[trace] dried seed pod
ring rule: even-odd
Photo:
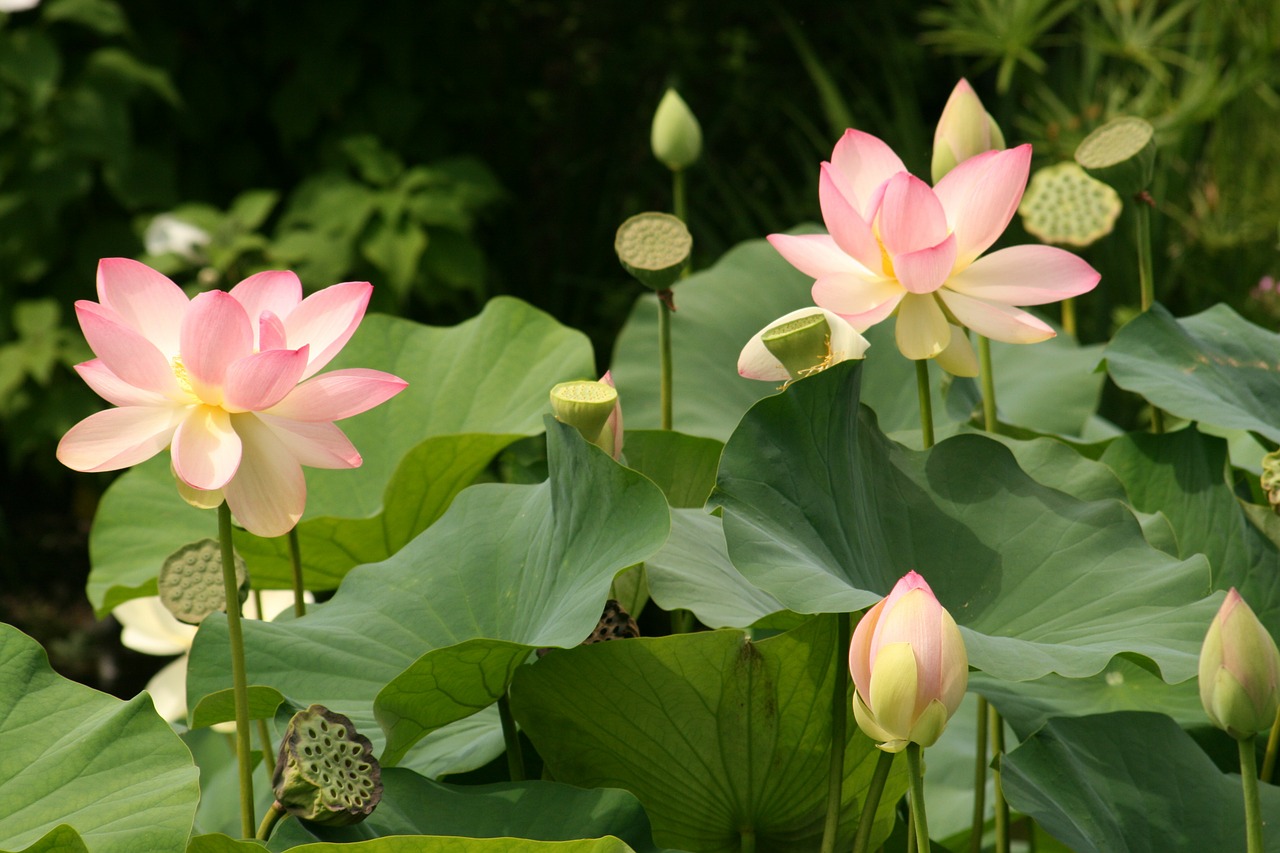
[[[189,624],[198,624],[211,613],[226,610],[226,600],[220,544],[212,539],[205,539],[185,546],[168,557],[161,568],[157,582],[158,595],[164,605],[176,619]],[[239,604],[243,603],[248,594],[248,578],[244,560],[237,554],[235,558],[236,579],[239,589]]]
[[[579,645],[587,645],[619,639],[636,638],[641,636],[638,624],[620,604],[617,600],[609,599],[606,603],[600,619],[592,633]],[[547,648],[537,650],[537,656],[541,658],[553,649]]]
[[[285,811],[299,818],[330,826],[344,826],[364,821],[380,801],[383,789],[380,766],[373,754],[370,740],[357,732],[349,718],[316,703],[292,716],[280,748],[272,781],[276,800]]]
[[[1280,450],[1267,453],[1262,460],[1261,486],[1264,491],[1273,510],[1280,515]]]

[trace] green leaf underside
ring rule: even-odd
[[[155,712],[146,693],[125,702],[63,678],[51,670],[45,652],[37,642],[9,625],[0,626],[0,755],[0,850],[68,851],[89,848],[96,852],[180,849],[190,829],[199,795],[196,767],[178,737]]]
[[[1084,502],[1031,480],[1002,445],[984,436],[958,435],[925,452],[908,450],[882,436],[869,410],[857,408],[859,367],[845,363],[799,383],[753,407],[726,446],[713,503],[724,507],[724,527],[730,558],[749,581],[799,613],[853,611],[873,603],[909,570],[920,571],[963,629],[971,664],[999,678],[1027,680],[1055,672],[1072,678],[1098,673],[1115,654],[1132,653],[1149,658],[1172,683],[1194,675],[1201,641],[1219,598],[1209,597],[1209,571],[1203,556],[1179,561],[1149,546],[1131,510],[1114,500]]]
[[[552,479],[536,486],[478,485],[464,491],[443,518],[389,560],[351,572],[332,600],[297,620],[273,623],[251,622],[244,624],[249,680],[273,686],[300,705],[318,702],[347,715],[381,749],[383,738],[374,723],[374,709],[387,734],[383,763],[393,764],[424,734],[484,708],[502,694],[513,672],[536,647],[577,645],[597,624],[614,574],[654,552],[666,538],[670,515],[661,493],[644,477],[620,466],[569,428],[548,419],[548,448]],[[203,624],[192,649],[187,692],[193,700],[228,686],[225,619],[216,617]]]
[[[814,851],[822,834],[831,733],[831,692],[836,665],[843,666],[844,650],[836,648],[835,618],[820,616],[789,633],[754,644],[738,632],[726,631],[616,641],[552,653],[519,672],[512,687],[512,711],[557,779],[584,786],[620,787],[632,791],[646,808],[659,844],[706,853],[738,851],[743,831],[753,831],[758,850]],[[847,850],[879,750],[850,721],[838,848]],[[886,838],[891,827],[893,805],[906,788],[904,761],[892,773],[877,815],[873,845]]]

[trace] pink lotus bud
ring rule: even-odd
[[[953,618],[937,600],[923,577],[912,571],[899,580],[889,595],[870,609],[858,623],[851,642],[849,664],[856,689],[853,708],[858,726],[886,752],[900,752],[911,741],[925,748],[935,743],[961,702],[967,686],[968,662],[963,640]]]
[[[1199,664],[1199,687],[1202,704],[1212,723],[1238,740],[1271,728],[1280,704],[1280,653],[1274,640],[1241,596],[1232,587],[1210,626],[1202,647]]]
[[[965,79],[960,79],[948,100],[935,131],[931,175],[935,186],[947,172],[966,159],[991,150],[1004,150],[1005,142],[999,127],[983,106],[976,93]]]

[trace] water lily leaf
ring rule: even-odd
[[[1117,386],[1144,396],[1151,404],[1180,417],[1219,426],[1250,430],[1280,443],[1280,426],[1275,417],[1274,401],[1280,388],[1280,336],[1249,322],[1223,303],[1190,317],[1177,319],[1158,303],[1123,326],[1105,349],[1105,364]]]
[[[613,837],[552,842],[510,838],[474,838],[431,836],[397,836],[349,843],[316,842],[293,848],[301,853],[636,853],[625,842]],[[260,853],[265,849],[257,842],[236,840],[224,835],[204,835],[193,838],[186,849],[186,853]]]
[[[557,841],[614,836],[626,842],[638,853],[656,853],[648,818],[636,798],[626,791],[600,788],[587,790],[560,783],[539,781],[472,786],[454,786],[432,781],[402,768],[388,768],[383,774],[383,799],[369,819],[352,827],[327,827],[290,821],[280,824],[268,844],[270,850],[281,851],[314,841],[347,842],[390,836],[449,836],[487,838],[503,837],[547,841]]]
[[[478,317],[445,329],[379,315],[368,316],[331,367],[373,367],[406,378],[410,387],[389,402],[340,424],[363,456],[363,466],[354,470],[306,469],[308,491],[306,513],[298,528],[308,589],[333,589],[352,566],[383,560],[432,523],[498,452],[520,437],[540,433],[549,388],[557,382],[591,374],[593,367],[588,339],[520,301],[505,297],[492,300]],[[154,576],[166,556],[187,542],[214,534],[216,515],[187,506],[175,493],[167,453],[122,475],[106,492],[90,535],[92,566],[87,592],[100,616],[127,599],[154,593]],[[270,541],[238,531],[236,542],[257,588],[289,588],[291,572],[285,537]]]
[[[745,418],[725,448],[713,503],[724,507],[724,527],[730,557],[746,578],[792,610],[805,613],[852,611],[873,603],[910,569],[922,573],[962,627],[971,664],[1000,678],[1026,680],[1053,672],[1074,677],[1095,674],[1116,654],[1133,653],[1153,661],[1168,681],[1181,681],[1195,674],[1200,643],[1219,599],[1203,599],[1209,592],[1208,566],[1202,556],[1179,561],[1149,546],[1129,508],[1114,500],[1084,502],[1038,483],[1021,470],[1007,448],[982,435],[957,435],[924,452],[910,450],[883,437],[870,410],[857,408],[859,367],[845,364],[792,385],[786,392],[759,402]]]
[[[511,675],[535,648],[576,645],[595,629],[615,573],[655,552],[666,538],[670,513],[661,492],[648,479],[616,463],[571,428],[547,418],[550,480],[535,486],[481,484],[463,491],[443,517],[389,560],[352,571],[331,601],[287,622],[246,622],[244,628],[249,681],[274,687],[299,704],[320,703],[351,717],[360,731],[381,748],[384,736],[374,724],[375,696],[377,719],[386,731],[385,764],[395,764],[416,741],[429,732],[488,706],[503,693]],[[187,693],[194,700],[226,687],[230,681],[225,617],[215,616],[203,623],[192,647]]]
[[[1132,853],[1164,853],[1171,850],[1243,850],[1245,845],[1240,776],[1220,771],[1189,735],[1167,716],[1151,713],[1121,712],[1088,717],[1053,719],[1002,760],[1004,792],[1011,808],[1035,818],[1049,833],[1079,853],[1123,850]],[[1262,820],[1269,826],[1280,820],[1280,789],[1261,784]],[[1265,850],[1280,851],[1280,835],[1265,832]]]
[[[752,585],[729,560],[721,519],[698,509],[672,509],[671,534],[662,549],[648,559],[645,565],[650,594],[665,611],[680,608],[691,610],[703,625],[711,627],[749,627],[761,619],[785,608],[776,598]]]
[[[1132,433],[1111,442],[1101,459],[1123,480],[1135,508],[1161,512],[1173,522],[1180,555],[1204,554],[1212,569],[1213,589],[1225,590],[1235,586],[1265,624],[1280,634],[1280,546],[1253,520],[1230,486],[1227,444],[1223,439],[1203,434],[1193,427],[1159,435]],[[1271,525],[1272,513],[1259,507],[1265,525]]]
[[[511,690],[512,711],[556,778],[576,785],[626,788],[637,796],[651,819],[656,842],[700,853],[737,853],[745,832],[753,832],[756,848],[784,853],[815,850],[823,832],[831,736],[831,695],[836,666],[845,666],[833,617],[812,619],[793,631],[755,644],[734,630],[618,641],[551,653],[518,673]],[[879,753],[873,743],[849,723],[838,850],[849,847],[868,783]],[[905,762],[899,761],[891,773],[877,817],[872,847],[886,839],[893,823],[893,805],[906,788]]]
[[[186,748],[168,725],[156,714],[146,693],[125,702],[62,678],[51,670],[45,652],[37,642],[11,626],[0,624],[0,773],[0,849],[76,850],[77,841],[96,852],[181,849],[190,830],[199,798],[198,773]]]

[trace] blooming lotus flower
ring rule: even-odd
[[[963,698],[967,685],[968,663],[964,643],[953,618],[937,600],[923,577],[912,571],[899,580],[889,595],[867,611],[854,630],[849,655],[849,665],[856,689],[853,705],[857,725],[886,752],[900,752],[911,741],[925,748],[936,742]]]
[[[250,276],[229,292],[210,291],[190,299],[168,278],[138,262],[120,258],[100,261],[97,279],[99,302],[78,301],[75,311],[95,358],[75,368],[94,391],[117,407],[92,415],[72,428],[61,440],[56,456],[77,471],[110,471],[138,464],[169,447],[181,495],[198,506],[213,507],[225,500],[238,522],[255,535],[276,536],[291,530],[304,511],[306,490],[301,465],[325,468],[355,468],[363,459],[334,421],[363,412],[399,393],[408,384],[391,374],[365,369],[346,369],[315,376],[349,340],[362,318],[373,288],[366,282],[339,283],[303,299],[299,279],[290,271],[269,271]]]
[[[1001,129],[983,106],[980,99],[967,80],[962,78],[951,93],[935,131],[931,169],[932,180],[936,185],[945,174],[964,160],[990,150],[1001,150],[1006,147]]]
[[[1019,307],[1049,303],[1090,291],[1100,275],[1082,259],[1059,248],[1037,245],[1014,246],[982,256],[1006,228],[1018,206],[1028,178],[1031,146],[977,154],[954,168],[932,188],[907,172],[898,156],[878,137],[850,129],[835,147],[831,160],[821,166],[820,203],[829,235],[771,235],[768,240],[794,267],[815,278],[812,293],[815,304],[841,315],[859,332],[896,314],[895,339],[904,356],[914,360],[938,358],[944,369],[967,376],[976,371],[976,360],[959,324],[997,341],[1033,344],[1056,335],[1050,326]]]
[[[1274,640],[1238,592],[1232,587],[1210,626],[1203,644],[1198,669],[1200,697],[1204,708],[1212,723],[1237,739],[1247,738],[1271,727],[1280,704],[1280,653]]]
[[[810,307],[791,312],[779,318],[754,335],[742,350],[738,363],[738,373],[746,378],[770,381],[792,381],[822,370],[832,365],[846,360],[863,358],[869,342],[843,318],[825,309]]]

